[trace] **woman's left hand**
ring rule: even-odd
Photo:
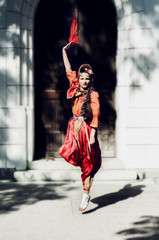
[[[93,145],[95,142],[95,137],[91,136],[90,137],[90,145]]]
[[[63,47],[63,49],[64,51],[69,49],[72,43],[72,41],[68,43]]]
[[[91,129],[90,140],[90,145],[93,145],[95,142],[95,137],[96,129],[94,128]]]

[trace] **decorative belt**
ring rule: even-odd
[[[77,141],[79,147],[80,149],[79,138],[79,131],[82,125],[82,122],[84,122],[84,126],[87,140],[88,141],[89,151],[91,155],[91,150],[90,141],[88,135],[86,124],[86,122],[84,120],[83,116],[76,117],[78,116],[73,115],[73,118],[76,120],[79,120],[79,123],[78,121],[76,122],[75,120],[74,126],[74,131],[75,137]]]
[[[80,120],[78,121],[83,122],[84,120],[83,116],[76,117],[78,116],[73,115],[73,118],[76,120]]]

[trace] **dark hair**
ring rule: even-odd
[[[91,81],[93,81],[93,74],[91,66],[88,64],[85,64],[81,65],[78,71],[78,72],[77,76],[79,80],[80,74],[81,73],[88,73],[89,76]],[[89,70],[91,70],[91,74],[90,75]]]
[[[93,89],[93,74],[90,74],[88,72],[87,69],[90,69],[92,72],[92,69],[90,65],[88,64],[83,64],[79,69],[78,73],[78,77],[81,75],[79,74],[84,72],[88,73],[89,75],[90,79],[90,84],[88,88],[88,91],[87,92],[85,101],[82,106],[81,110],[81,114],[84,118],[84,120],[88,122],[92,120],[93,115],[92,114],[92,110],[90,105],[90,101],[91,93]]]

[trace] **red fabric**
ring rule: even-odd
[[[69,42],[73,41],[72,42],[71,44],[79,44],[78,39],[79,32],[77,32],[77,27],[78,23],[77,25],[76,13],[75,13],[71,26],[70,33]]]
[[[79,148],[76,141],[74,133],[74,125],[75,119],[71,118],[68,124],[68,128],[67,130],[65,142],[59,150],[59,154],[68,162],[76,166],[80,166],[81,168],[82,173],[81,177],[84,185],[84,182],[87,176],[91,173],[92,178],[99,169],[101,165],[101,151],[99,147],[99,144],[97,138],[95,143],[91,149],[91,153],[90,155],[89,148],[89,147],[86,134],[85,132],[85,128],[84,124],[86,124],[88,135],[89,140],[90,138],[91,127],[87,124],[84,122],[82,122],[82,126],[80,130],[79,131],[79,138],[80,150]]]
[[[75,96],[76,92],[76,91],[79,87],[80,85],[77,79],[76,78],[73,82],[72,86],[68,89],[67,94],[67,99],[73,98]]]

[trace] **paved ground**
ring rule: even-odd
[[[94,182],[91,192],[91,201],[87,210],[82,213],[78,211],[81,197],[81,183],[75,183],[61,182],[55,184],[51,182],[49,183],[24,184],[6,183],[0,183],[0,235],[0,240],[82,240],[80,239],[94,240],[159,240],[159,188],[158,179],[155,181],[147,181],[149,180],[130,182],[110,182],[100,183]]]

